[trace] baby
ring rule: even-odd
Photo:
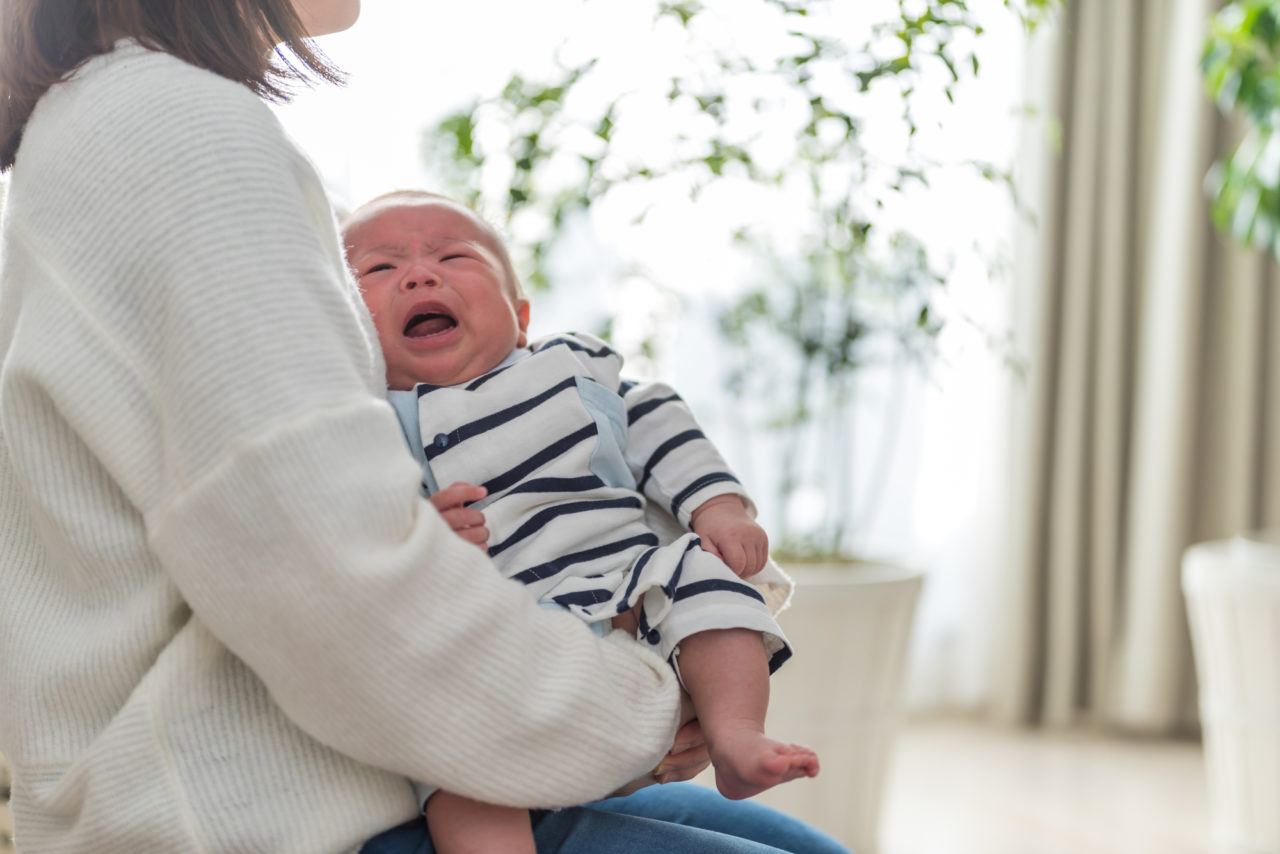
[[[375,324],[386,361],[388,385],[414,451],[424,468],[424,485],[434,505],[459,535],[485,548],[504,575],[522,581],[544,605],[566,608],[597,627],[624,628],[674,665],[700,719],[720,792],[741,799],[785,781],[818,774],[818,759],[810,749],[769,739],[764,732],[769,675],[791,652],[757,588],[741,580],[765,566],[768,543],[744,491],[677,395],[668,386],[620,380],[621,359],[600,340],[584,335],[564,335],[528,344],[529,306],[497,232],[464,206],[436,194],[407,190],[380,197],[355,210],[342,227],[347,255]],[[527,812],[437,791],[426,803],[427,822],[437,851],[535,851]],[[665,508],[689,532],[665,546],[644,519],[645,499]]]

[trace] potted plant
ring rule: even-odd
[[[1200,709],[1213,831],[1226,850],[1267,854],[1280,854],[1280,738],[1280,670],[1276,668],[1277,640],[1275,628],[1280,620],[1280,533],[1273,531],[1243,532],[1231,540],[1195,544],[1183,556],[1183,580],[1199,683]],[[1207,89],[1224,111],[1240,114],[1246,134],[1233,154],[1213,167],[1207,179],[1215,225],[1239,241],[1280,257],[1280,4],[1271,0],[1240,0],[1226,4],[1212,21],[1200,61]]]
[[[950,100],[957,85],[981,70],[975,42],[984,28],[965,0],[887,0],[874,18],[865,5],[817,0],[736,0],[727,13],[709,1],[655,2],[652,32],[649,53],[602,53],[594,43],[566,42],[557,68],[544,79],[513,75],[497,95],[465,106],[428,130],[423,149],[445,189],[505,223],[529,253],[520,261],[534,290],[553,285],[556,254],[603,218],[641,228],[677,204],[731,234],[737,255],[722,271],[739,285],[716,306],[717,328],[736,355],[724,380],[739,396],[747,421],[763,422],[783,450],[776,496],[775,558],[798,582],[791,609],[779,618],[801,654],[777,674],[770,731],[815,746],[824,760],[821,778],[780,787],[761,797],[829,830],[862,854],[874,851],[886,765],[901,706],[901,682],[912,618],[923,579],[921,572],[854,559],[851,441],[841,427],[857,404],[856,379],[869,367],[889,360],[927,366],[948,316],[940,301],[948,270],[904,224],[894,225],[888,210],[942,167],[918,153],[920,95]],[[891,151],[869,144],[864,126],[867,102],[896,103],[900,134]],[[834,474],[823,486],[825,509],[807,514],[789,512],[814,468]],[[646,256],[629,259],[619,274],[665,288],[659,264]],[[1004,6],[1030,24],[1056,0],[1005,0]],[[1007,185],[1009,175],[989,163],[964,163],[985,181]],[[637,342],[642,355],[660,344],[652,337]],[[596,332],[609,339],[617,325],[608,320]],[[752,36],[734,29],[752,21]],[[665,50],[667,63],[647,61]]]

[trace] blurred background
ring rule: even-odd
[[[318,166],[339,207],[405,186],[443,191],[476,205],[512,242],[517,267],[533,295],[533,333],[578,329],[609,337],[636,376],[665,378],[681,391],[755,496],[778,561],[801,581],[794,610],[783,616],[809,669],[774,687],[780,735],[821,743],[825,774],[780,802],[870,852],[1279,851],[1280,706],[1255,687],[1276,676],[1280,639],[1270,610],[1257,633],[1221,642],[1263,662],[1242,710],[1200,701],[1210,623],[1235,632],[1245,617],[1196,617],[1182,582],[1185,550],[1202,541],[1250,542],[1249,563],[1275,571],[1264,531],[1280,524],[1280,349],[1272,343],[1280,314],[1272,280],[1280,145],[1270,137],[1280,93],[1275,69],[1276,13],[1271,2],[1092,0],[475,0],[465,3],[367,0],[360,24],[320,45],[350,77],[346,88],[305,91],[277,114]],[[811,565],[870,582],[832,616],[808,616],[805,589]],[[894,604],[875,590],[887,567],[916,580]],[[1260,770],[1232,766],[1228,749],[1265,758]]]

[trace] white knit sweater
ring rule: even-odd
[[[333,217],[317,176],[258,98],[236,83],[124,42],[45,95],[28,125],[12,176],[2,226],[0,290],[0,746],[14,769],[13,813],[21,852],[340,852],[416,812],[408,776],[493,802],[527,806],[563,805],[592,799],[657,764],[675,728],[677,690],[667,666],[630,641],[600,640],[573,617],[539,609],[518,583],[501,580],[479,550],[457,538],[418,495],[419,473],[387,402],[376,336],[342,263]]]

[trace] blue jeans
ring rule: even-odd
[[[849,850],[824,833],[771,808],[749,801],[729,801],[708,787],[687,783],[650,786],[629,796],[551,812],[533,811],[534,833],[538,854],[650,854],[655,851],[695,854],[849,854]],[[360,854],[435,854],[423,817],[376,835],[363,846]]]

